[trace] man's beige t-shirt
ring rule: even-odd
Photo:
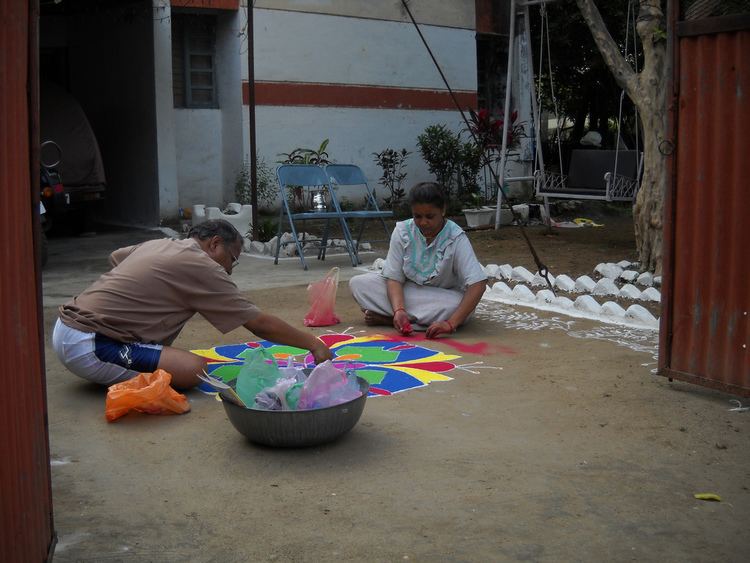
[[[261,311],[240,294],[239,290],[225,270],[205,253],[195,239],[178,240],[160,239],[120,249],[112,253],[110,261],[114,268],[100,277],[94,284],[59,309],[60,319],[65,325],[86,332],[95,332],[128,344],[132,342],[171,344],[186,323],[195,313],[199,313],[222,333],[229,332],[257,316]]]

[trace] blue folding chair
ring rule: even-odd
[[[354,250],[358,263],[362,263],[358,256],[359,246],[366,221],[370,219],[376,219],[380,221],[384,229],[386,241],[390,239],[390,232],[385,223],[385,219],[393,218],[393,212],[379,209],[375,195],[362,171],[358,166],[349,164],[330,164],[325,167],[325,171],[332,185],[343,186],[360,186],[364,187],[365,208],[360,210],[343,211],[334,193],[333,200],[337,210],[341,213],[344,219],[360,220],[360,226],[358,235],[353,245]]]
[[[300,241],[295,223],[295,221],[321,220],[326,222],[318,252],[318,260],[324,260],[327,246],[329,229],[331,220],[338,220],[344,233],[345,245],[353,266],[358,266],[358,260],[344,216],[339,207],[327,176],[323,168],[316,165],[290,165],[280,165],[277,170],[277,176],[282,204],[280,212],[277,236],[278,243],[276,248],[274,264],[278,264],[278,259],[281,246],[281,234],[285,216],[287,217],[296,248],[304,269],[308,270],[303,251],[305,240]],[[333,204],[325,209],[315,209],[304,211],[291,211],[288,199],[288,187],[311,188],[319,188]]]

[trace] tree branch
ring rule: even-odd
[[[638,82],[636,73],[630,65],[621,54],[618,46],[610,34],[593,0],[576,0],[577,5],[592,34],[594,40],[607,65],[619,86],[624,89],[630,98],[635,101],[638,97]]]

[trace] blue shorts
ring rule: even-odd
[[[150,373],[157,369],[163,346],[158,344],[122,343],[97,333],[87,333],[67,326],[58,319],[54,328],[52,341],[54,350],[64,366],[75,374],[87,380],[107,386],[130,379],[141,373]]]
[[[156,347],[152,345],[137,343],[122,343],[97,333],[94,338],[94,352],[97,358],[103,362],[114,364],[139,373],[151,373],[157,369],[161,351],[161,346]]]

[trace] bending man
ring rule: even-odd
[[[206,367],[206,360],[198,355],[170,346],[186,323],[195,313],[199,313],[224,334],[242,325],[259,337],[278,343],[308,349],[318,363],[331,358],[331,351],[314,335],[294,328],[277,317],[263,312],[241,295],[230,276],[242,250],[242,237],[232,225],[222,220],[210,220],[192,228],[185,240],[159,239],[116,250],[110,257],[112,268],[82,293],[60,307],[58,320],[53,331],[53,346],[61,362],[71,371],[82,378],[107,386],[160,368],[170,373],[174,387],[189,388],[201,382],[197,376]]]

